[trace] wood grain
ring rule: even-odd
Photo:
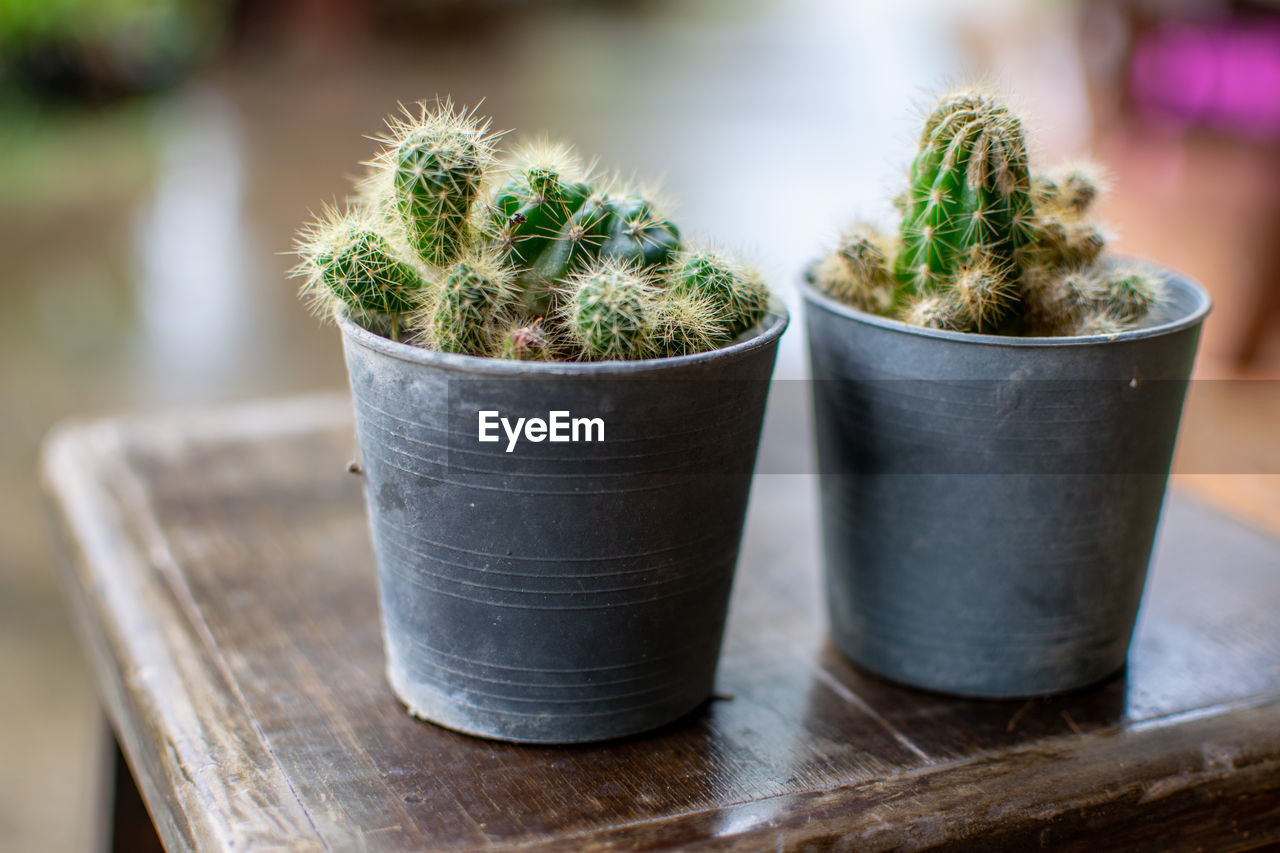
[[[1022,849],[1039,846],[1139,849],[1248,849],[1280,835],[1280,546],[1268,538],[1178,497],[1170,502],[1128,673],[1095,688],[1058,699],[1006,703],[957,700],[908,690],[862,674],[828,648],[819,607],[813,482],[799,474],[758,476],[718,684],[723,698],[659,733],[604,745],[554,749],[491,743],[448,732],[409,718],[384,684],[371,554],[358,481],[345,471],[353,449],[348,400],[340,396],[237,408],[194,416],[117,421],[65,429],[46,448],[45,479],[68,555],[69,588],[106,707],[168,849],[621,850],[690,847],[727,850]]]

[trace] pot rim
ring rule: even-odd
[[[925,328],[901,321],[862,311],[837,300],[821,291],[807,281],[801,281],[801,290],[806,303],[855,321],[903,333],[958,342],[996,346],[1037,348],[1048,347],[1072,347],[1121,343],[1174,333],[1201,324],[1212,308],[1212,301],[1206,289],[1196,281],[1171,269],[1140,259],[1124,258],[1136,262],[1157,273],[1167,281],[1173,281],[1182,286],[1195,298],[1195,304],[1185,315],[1158,325],[1112,334],[1048,337],[1007,336]]]
[[[789,325],[790,317],[785,305],[775,301],[770,304],[767,315],[753,335],[717,349],[689,355],[630,360],[616,360],[592,362],[547,362],[507,360],[493,357],[441,352],[391,340],[365,329],[343,314],[337,315],[336,321],[344,336],[366,348],[407,363],[450,369],[456,372],[490,376],[516,377],[521,376],[610,376],[665,372],[692,365],[741,357],[775,343]]]

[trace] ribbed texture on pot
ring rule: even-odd
[[[1170,300],[1155,328],[1107,338],[1045,339],[999,338],[924,330],[854,311],[810,290],[806,296],[814,393],[828,604],[833,640],[854,662],[897,681],[942,692],[991,697],[1035,696],[1083,687],[1122,669],[1138,609],[1170,464],[1185,389],[1208,299],[1197,285],[1167,274]]]
[[[776,342],[786,320],[777,317],[763,336],[715,353],[660,361],[574,365],[524,364],[441,354],[395,345],[343,322],[381,597],[390,683],[413,713],[449,728],[489,737],[526,742],[581,742],[623,736],[660,726],[696,708],[711,692]],[[604,443],[519,443],[511,453],[505,433],[497,443],[477,442],[478,411],[495,410],[511,420],[559,411],[604,420]]]

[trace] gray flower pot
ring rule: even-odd
[[[628,362],[524,363],[446,354],[395,343],[340,320],[353,395],[368,511],[377,562],[389,682],[396,695],[419,717],[460,732],[503,740],[544,743],[584,742],[619,737],[659,727],[698,707],[711,693],[777,340],[788,323],[785,313],[768,317],[761,332],[721,350],[685,357]],[[583,423],[576,442],[524,437],[513,446],[502,427],[496,442],[480,442],[480,411],[550,421],[551,411],[602,421],[603,441],[592,423]]]
[[[1160,269],[1171,299],[1146,328],[1109,337],[1015,338],[928,330],[857,311],[807,287],[805,297],[812,370],[829,619],[834,642],[854,663],[893,680],[938,692],[984,697],[1024,697],[1066,691],[1099,681],[1123,668],[1143,588],[1186,388],[1209,298],[1200,285]]]

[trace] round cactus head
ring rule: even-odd
[[[1132,323],[1147,315],[1161,297],[1163,289],[1160,279],[1152,273],[1135,266],[1125,266],[1104,273],[1100,278],[1101,299],[1108,314],[1121,322]]]
[[[687,355],[711,350],[730,344],[734,337],[731,333],[722,308],[712,300],[701,294],[686,291],[676,292],[668,291],[662,295],[658,308],[654,336],[656,354],[667,356]]]
[[[768,290],[757,273],[720,253],[704,249],[685,252],[677,256],[668,274],[669,288],[676,293],[684,292],[697,294],[707,299],[723,317],[732,337],[736,337],[758,323],[768,311]]]
[[[511,272],[490,253],[473,253],[454,263],[444,271],[433,299],[419,310],[412,319],[412,325],[429,344],[443,351],[475,355],[487,355],[492,348],[494,329],[501,312],[510,302],[512,295]]]
[[[657,204],[637,189],[625,189],[611,194],[607,235],[599,250],[600,257],[629,262],[639,267],[653,267],[666,264],[681,245],[680,233],[676,225],[659,213]]]
[[[840,234],[835,250],[828,253],[805,274],[810,282],[839,300],[865,311],[876,313],[889,313],[893,308],[895,296],[895,284],[890,268],[894,248],[884,235],[868,223],[857,223]]]
[[[1096,306],[1100,291],[1094,271],[1088,267],[1076,267],[1065,270],[1035,268],[1027,271],[1024,277],[1024,291],[1026,318],[1029,334],[1036,336],[1057,336],[1074,334],[1086,315]]]
[[[956,270],[952,284],[953,301],[958,309],[954,327],[967,331],[986,332],[994,330],[1002,318],[1007,314],[1017,297],[1015,280],[997,259],[980,254]]]
[[[949,294],[927,294],[914,297],[907,304],[902,314],[903,321],[926,328],[945,330],[960,330],[967,321],[967,315],[961,304]]]
[[[1077,161],[1064,164],[1047,172],[1036,175],[1033,180],[1033,196],[1036,207],[1042,210],[1056,210],[1075,216],[1084,216],[1104,189],[1101,166],[1088,161]]]
[[[647,276],[633,265],[605,259],[594,262],[585,269],[571,277],[568,283],[570,295],[563,309],[563,320],[569,334],[585,357],[592,359],[635,359],[651,355],[655,325],[655,289]]]
[[[517,269],[530,269],[571,217],[592,193],[587,169],[568,147],[541,142],[522,149],[504,181],[489,200],[486,226],[487,236]]]

